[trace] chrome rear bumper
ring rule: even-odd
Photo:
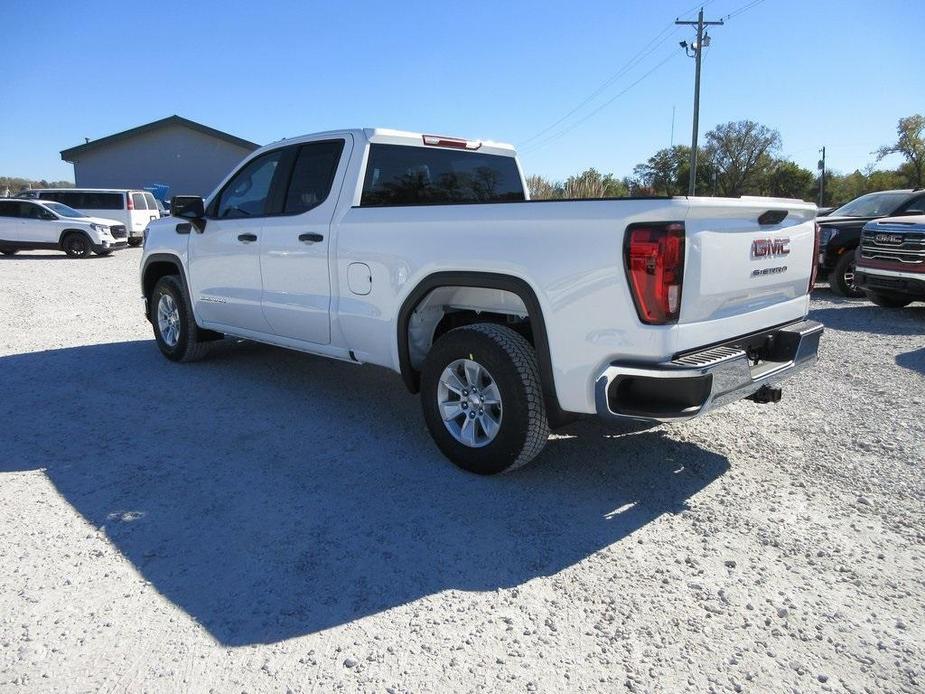
[[[636,420],[666,422],[684,421],[755,393],[765,386],[771,386],[814,364],[823,327],[819,322],[804,320],[699,351],[679,356],[670,362],[657,364],[633,364],[614,362],[601,373],[595,384],[595,399],[598,416],[608,420]]]

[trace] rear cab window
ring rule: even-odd
[[[159,210],[158,206],[153,194],[146,192],[143,195],[145,200],[147,204],[147,209],[152,210]]]
[[[426,204],[451,204],[525,201],[523,183],[515,159],[511,157],[458,150],[388,144],[371,144],[361,198],[361,206],[419,205]]]
[[[146,210],[147,206],[144,194],[135,192],[137,193],[131,193],[132,202],[135,210]]]

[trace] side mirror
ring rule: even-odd
[[[170,207],[171,215],[183,219],[189,220],[199,233],[204,232],[206,220],[205,219],[205,211],[203,198],[199,196],[174,196],[171,200]]]
[[[48,211],[42,211],[40,214],[40,218],[43,220],[53,220],[57,219],[56,215]]]

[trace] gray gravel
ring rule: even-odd
[[[789,382],[780,405],[735,404],[698,422],[616,434],[587,421],[558,433],[536,463],[511,475],[487,479],[466,475],[442,459],[425,430],[418,403],[392,373],[226,340],[208,362],[177,366],[159,356],[141,312],[136,279],[139,250],[127,250],[110,258],[78,261],[33,252],[0,262],[0,691],[667,691],[918,691],[925,689],[925,512],[925,305],[892,312],[818,291],[811,316],[828,325],[819,366]]]

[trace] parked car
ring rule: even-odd
[[[20,197],[29,197],[60,202],[91,216],[103,216],[117,220],[126,227],[128,234],[128,245],[133,246],[142,245],[144,228],[151,221],[160,217],[160,212],[155,198],[150,192],[141,190],[102,189],[76,188],[70,189],[54,188],[52,189],[35,189],[21,193]]]
[[[856,283],[872,302],[880,306],[894,308],[903,307],[914,301],[925,301],[925,215],[887,218],[866,224],[863,229],[855,276]]]
[[[125,226],[117,220],[88,216],[61,203],[50,201],[18,199],[2,199],[0,203],[0,253],[9,256],[21,250],[35,250],[39,249],[62,250],[70,257],[86,257],[93,253],[102,256],[109,255],[113,250],[127,246],[127,232]]]
[[[161,218],[169,216],[169,212],[168,205],[162,201],[157,198],[154,198],[159,214]]]
[[[410,391],[421,393],[425,421],[441,452],[464,469],[490,475],[526,464],[544,448],[550,429],[576,414],[594,414],[608,421],[674,422],[688,419],[744,397],[767,403],[780,398],[779,382],[815,362],[822,325],[806,319],[816,262],[815,204],[768,198],[665,198],[530,202],[521,169],[511,145],[373,129],[336,131],[281,141],[255,151],[229,175],[209,200],[181,195],[172,199],[172,217],[149,224],[140,273],[146,313],[161,352],[174,362],[201,359],[212,340],[231,335],[352,362],[382,365],[400,373]]]
[[[910,190],[891,190],[863,195],[835,210],[828,216],[816,218],[821,228],[819,261],[820,267],[820,276],[827,276],[832,290],[841,295],[851,297],[860,297],[865,295],[855,282],[855,254],[860,242],[862,227],[871,220],[891,216],[905,216],[925,213],[925,189],[917,188]]]

